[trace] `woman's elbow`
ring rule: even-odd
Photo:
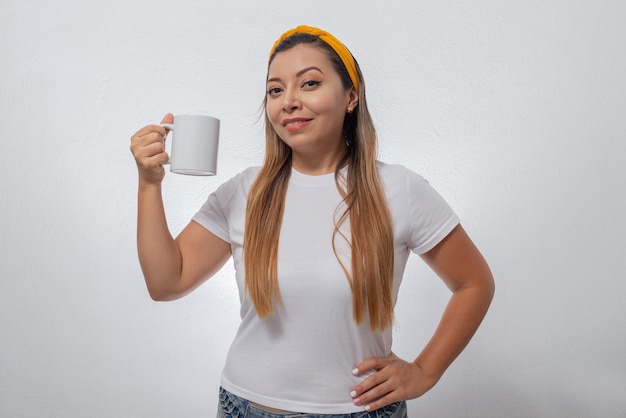
[[[172,301],[178,299],[182,296],[180,292],[173,288],[169,287],[157,286],[151,285],[147,282],[147,288],[149,295],[153,301],[160,302],[165,302]]]

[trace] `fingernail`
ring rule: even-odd
[[[364,408],[365,411],[369,411],[371,407],[369,406],[371,405],[366,405]]]
[[[360,399],[358,398],[354,399],[353,398],[353,402],[355,405],[359,405],[360,403]]]
[[[358,375],[359,371],[359,369],[358,368],[354,368],[352,371],[353,376],[354,375]]]
[[[355,391],[351,391],[350,394],[350,395],[353,399],[356,395],[358,393]]]

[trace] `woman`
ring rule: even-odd
[[[175,240],[168,231],[161,195],[163,165],[168,159],[161,142],[167,131],[157,124],[144,127],[132,137],[131,148],[139,169],[138,252],[148,289],[154,300],[172,300],[186,295],[218,271],[232,255],[241,301],[241,325],[230,349],[221,380],[219,416],[274,417],[294,416],[355,417],[406,417],[406,400],[417,398],[432,388],[474,334],[489,306],[495,288],[489,268],[448,205],[422,177],[405,168],[376,161],[376,134],[367,108],[364,81],[357,63],[344,45],[327,32],[302,25],[285,33],[273,46],[269,60],[265,101],[266,153],[263,167],[247,169],[218,188]],[[402,360],[391,352],[391,330],[394,306],[409,252],[418,253],[453,292],[439,326],[429,342],[413,362]],[[172,123],[173,117],[168,113],[162,123]]]

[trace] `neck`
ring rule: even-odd
[[[338,165],[343,158],[346,152],[345,142],[341,141],[336,149],[322,153],[315,150],[298,150],[292,149],[292,167],[301,173],[309,175],[321,175],[335,172]]]

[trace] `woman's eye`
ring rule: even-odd
[[[268,88],[267,93],[268,95],[273,97],[274,96],[278,95],[282,90],[278,87]]]
[[[303,87],[306,88],[312,88],[317,86],[321,84],[321,81],[317,80],[309,80],[305,82],[304,81]]]

